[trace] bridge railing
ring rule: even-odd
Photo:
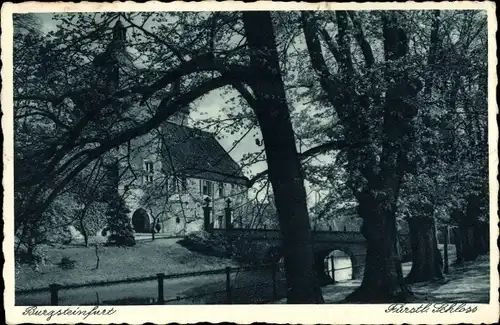
[[[283,238],[279,229],[267,229],[266,227],[260,228],[240,228],[232,227],[230,228],[212,228],[208,231],[215,234],[227,235],[233,237],[245,236],[257,239],[279,239]],[[324,241],[327,242],[334,240],[335,241],[350,242],[361,243],[366,241],[366,240],[360,231],[354,231],[324,230],[312,230],[312,240],[318,242]],[[408,238],[408,234],[398,234],[398,236],[406,242]],[[405,251],[409,249],[409,245],[403,243],[403,247]]]

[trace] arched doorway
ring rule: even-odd
[[[151,226],[150,219],[148,214],[144,209],[140,208],[134,212],[134,213],[132,217],[132,224],[134,229],[136,233],[147,233],[151,232]]]
[[[325,273],[329,275],[331,279],[337,282],[347,281],[352,279],[353,275],[352,262],[350,256],[344,252],[339,250],[333,250],[326,256],[324,260],[325,266]]]

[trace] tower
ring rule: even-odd
[[[129,69],[134,68],[133,60],[127,50],[126,45],[127,41],[126,36],[126,29],[121,22],[119,18],[112,28],[112,39],[103,53],[97,56],[94,60],[94,64],[102,74],[100,77],[102,83],[112,93],[120,89],[123,85],[123,81],[121,77],[124,69]]]
[[[123,82],[122,78],[120,78],[121,70],[127,67],[128,64],[132,64],[126,48],[126,30],[119,18],[112,29],[112,38],[111,42],[108,47],[107,51],[109,51],[110,60],[108,70],[109,85],[112,91],[118,90]]]
[[[113,28],[113,38],[112,43],[115,47],[116,48],[121,50],[125,50],[126,36],[126,30],[122,23],[121,24],[121,20],[118,19]]]
[[[103,87],[108,96],[112,96],[117,91],[124,87],[124,80],[123,76],[125,71],[134,69],[134,64],[126,46],[127,41],[126,36],[126,30],[119,17],[112,28],[112,39],[106,47],[104,52],[97,56],[93,63],[97,70],[97,83],[99,87]],[[108,152],[104,156],[104,160],[106,164],[115,164],[116,157],[120,150],[115,148]],[[118,110],[123,113],[123,108],[128,109],[128,103],[123,103],[118,100],[111,102],[110,109]]]

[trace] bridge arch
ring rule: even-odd
[[[341,250],[333,250],[326,256],[324,261],[325,267],[325,271],[330,278],[336,282],[344,281],[353,279],[352,274],[353,269],[352,266],[352,258],[348,254]]]
[[[328,263],[329,256],[335,252],[342,252],[349,258],[351,270],[351,278],[356,279],[362,277],[364,269],[364,261],[366,252],[363,246],[353,245],[334,245],[330,246],[324,247],[320,249],[315,249],[315,269],[321,285],[332,284],[332,278],[330,273],[326,273],[328,269],[324,263]]]
[[[345,252],[350,257],[352,268],[352,278],[359,278],[363,276],[367,245],[366,240],[360,232],[346,231],[313,231],[312,236],[314,255],[314,266],[315,270],[318,275],[320,283],[329,284],[332,282],[330,276],[325,273],[325,257],[333,251],[338,250]],[[266,263],[276,263],[284,254],[282,247],[282,239],[281,232],[276,229],[251,229],[233,228],[231,229],[211,229],[210,231],[214,233],[224,235],[234,239],[238,239],[255,242],[265,242],[271,247],[261,251]]]

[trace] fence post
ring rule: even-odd
[[[226,299],[228,304],[232,304],[231,289],[231,281],[230,283],[231,278],[230,277],[231,269],[230,267],[226,267]]]
[[[332,283],[333,283],[337,282],[335,280],[335,275],[334,260],[334,256],[332,255],[330,256],[331,264],[331,269],[332,279]]]
[[[229,197],[226,201],[225,216],[225,228],[229,230],[229,229],[233,228],[232,223],[232,218],[231,201]]]
[[[273,301],[276,301],[277,299],[277,284],[276,279],[277,267],[278,269],[277,263],[273,263],[272,269],[272,273],[273,291]]]
[[[164,303],[164,274],[162,273],[157,273],[158,287],[158,303],[159,305],[163,305]]]
[[[446,224],[444,231],[443,236],[444,234],[444,266],[443,271],[445,274],[449,273],[449,269],[448,252],[448,227]]]
[[[60,285],[56,284],[51,284],[49,286],[51,297],[51,305],[54,306],[58,306],[58,292],[60,288]]]
[[[208,205],[210,205],[210,199],[211,198],[207,197],[203,200],[205,201],[205,206],[203,207],[204,219],[204,228],[206,231],[210,231],[213,229],[211,221],[211,212],[212,208]]]

